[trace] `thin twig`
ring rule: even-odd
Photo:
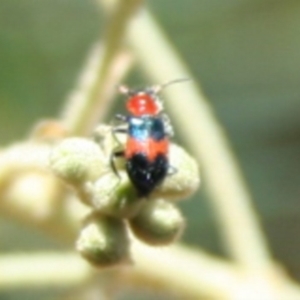
[[[81,284],[92,276],[92,274],[90,266],[76,254],[48,253],[34,253],[30,254],[8,254],[0,256],[0,267],[1,271],[0,280],[0,289],[14,288],[31,287],[56,286],[64,286]]]
[[[160,289],[180,294],[185,299],[230,299],[230,295],[234,294],[239,288],[240,284],[240,271],[235,265],[213,257],[199,250],[195,251],[182,246],[172,246],[165,249],[159,248],[148,247],[135,240],[132,249],[135,264],[130,274],[131,282],[139,282],[143,285],[151,286],[154,289]]]

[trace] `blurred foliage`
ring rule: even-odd
[[[166,0],[147,2],[194,73],[197,81],[201,82],[215,109],[228,135],[241,164],[275,256],[300,279],[300,241],[299,237],[300,221],[300,122],[298,115],[300,107],[300,2],[295,0],[230,0],[226,1],[210,0]],[[91,45],[100,37],[103,20],[101,13],[93,1],[69,0],[60,1],[56,0],[0,0],[0,133],[2,145],[24,137],[34,121],[42,117],[56,116],[66,96],[75,85],[77,76]],[[216,231],[216,223],[205,201],[189,201],[182,205],[188,220],[188,225],[185,240],[215,252],[221,252]],[[14,225],[2,221],[0,231],[1,249],[27,249],[28,235],[33,244],[40,244],[42,239],[31,236],[36,234],[22,231]],[[197,135],[197,128],[190,134]],[[15,235],[24,239],[10,238]],[[9,299],[4,294],[0,299]],[[43,241],[47,245],[52,242]]]
[[[24,129],[32,125],[32,120],[47,116],[54,116],[58,113],[61,103],[74,86],[78,73],[84,62],[87,52],[91,45],[100,35],[100,16],[96,5],[91,1],[57,1],[39,1],[1,0],[0,5],[0,61],[1,67],[0,71],[1,85],[0,91],[1,109],[0,117],[2,124],[9,124],[9,129],[2,125],[0,131],[2,139],[11,141],[25,134]]]

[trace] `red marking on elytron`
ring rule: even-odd
[[[153,97],[153,96],[147,93],[139,93],[135,95],[131,97],[130,97],[126,104],[126,107],[129,112],[134,116],[153,115],[157,115],[160,111],[160,106]]]
[[[157,141],[152,139],[148,139],[145,141],[140,141],[129,137],[127,141],[126,147],[125,154],[126,159],[129,159],[134,155],[138,153],[143,153],[151,163],[157,156],[159,154],[167,155],[169,150],[169,142],[167,139],[163,139],[159,141]]]

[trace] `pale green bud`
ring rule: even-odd
[[[95,180],[103,174],[108,168],[107,160],[99,147],[95,142],[82,138],[69,138],[64,140],[54,148],[50,156],[50,165],[53,171],[60,177],[72,184],[81,183],[85,181],[91,181]]]
[[[89,205],[90,205],[102,213],[120,218],[129,218],[137,214],[144,202],[144,200],[137,197],[136,191],[130,183],[127,176],[125,172],[118,171],[119,177],[113,173],[108,173],[102,176],[94,183],[89,183],[86,187],[88,191],[91,196]]]
[[[83,227],[80,232],[80,235],[76,243],[76,248],[81,254],[85,258],[94,265],[98,267],[107,267],[122,263],[130,262],[128,249],[129,243],[125,223],[121,220],[95,213],[92,213],[85,221]]]
[[[184,227],[185,223],[182,215],[179,209],[172,203],[161,199],[149,201],[142,207],[138,215],[129,221],[130,226],[134,234],[141,240],[151,245],[164,245],[169,244],[175,241],[180,235]]]

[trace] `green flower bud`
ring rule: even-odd
[[[160,199],[149,201],[142,207],[138,215],[134,218],[129,221],[130,226],[135,235],[141,240],[151,245],[164,245],[169,244],[175,241],[180,235],[184,227],[185,223],[180,211],[175,205],[167,201]]]
[[[62,178],[72,184],[82,183],[84,181],[92,181],[97,179],[105,171],[107,171],[107,161],[99,146],[95,142],[82,138],[68,138],[63,141],[54,148],[50,156],[50,166],[55,173]]]
[[[136,215],[144,203],[144,199],[138,198],[135,190],[132,185],[131,185],[125,172],[119,172],[119,177],[113,173],[108,173],[102,176],[93,184],[88,184],[88,193],[93,196],[90,196],[90,205],[102,213],[121,218],[130,218]]]
[[[121,220],[94,213],[92,213],[85,221],[79,237],[76,243],[76,248],[81,254],[85,258],[94,265],[98,267],[107,267],[122,263],[129,262],[129,243],[125,223]]]

